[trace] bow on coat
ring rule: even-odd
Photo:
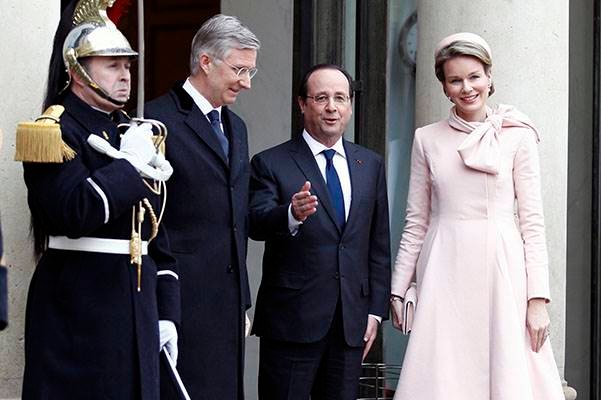
[[[532,122],[527,116],[516,110],[513,106],[500,104],[494,108],[487,107],[487,116],[484,122],[468,122],[457,115],[456,107],[452,107],[449,118],[449,125],[455,129],[468,133],[467,137],[460,145],[457,150],[465,165],[470,168],[491,174],[497,175],[499,171],[500,159],[500,148],[499,137],[503,127],[521,127],[530,128],[536,136],[538,143],[540,140],[540,134]]]

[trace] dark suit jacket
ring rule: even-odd
[[[309,343],[322,339],[329,330],[338,301],[341,302],[345,339],[349,346],[364,346],[363,338],[369,314],[387,317],[389,307],[390,265],[390,249],[387,193],[384,160],[375,153],[348,141],[344,141],[351,179],[352,197],[350,212],[344,230],[337,226],[328,190],[313,155],[303,138],[299,137],[256,155],[252,161],[250,220],[250,235],[252,239],[265,241],[262,280],[257,299],[253,330],[256,335],[276,340]],[[288,230],[288,207],[292,196],[308,180],[312,185],[311,192],[318,197],[319,204],[316,212],[303,223],[295,237]]]
[[[246,126],[243,121],[226,107],[222,108],[222,121],[230,143],[229,166],[217,138],[208,121],[181,85],[177,84],[170,92],[146,105],[146,117],[159,120],[166,124],[169,132],[166,142],[166,157],[174,167],[174,173],[167,183],[168,197],[164,220],[169,236],[171,247],[179,265],[182,303],[182,321],[179,333],[179,351],[178,368],[191,397],[197,399],[238,399],[242,391],[243,343],[244,312],[251,304],[246,265],[248,192],[250,174]]]

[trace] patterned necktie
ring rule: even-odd
[[[212,128],[216,135],[225,155],[227,160],[229,156],[229,144],[228,140],[223,131],[221,127],[219,112],[216,110],[211,110],[207,115],[210,121]]]
[[[342,229],[345,224],[345,210],[344,199],[341,184],[336,170],[333,164],[333,158],[336,152],[334,149],[329,149],[322,152],[326,159],[326,178],[327,184],[335,211],[337,221]]]

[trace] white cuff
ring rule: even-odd
[[[372,314],[368,314],[368,317],[372,317],[372,318],[376,319],[377,322],[380,323],[382,322],[382,317]]]
[[[292,213],[291,207],[291,203],[288,208],[288,228],[291,235],[294,236],[298,233],[299,229],[302,224],[302,222],[295,219]]]
[[[93,181],[92,177],[87,177],[87,181],[97,193],[100,197],[102,201],[103,202],[105,215],[104,224],[108,223],[110,215],[108,200],[106,195],[104,192],[97,183]]]
[[[158,271],[157,272],[157,276],[159,276],[168,275],[173,277],[177,280],[179,280],[179,275],[174,272],[170,270],[160,270]]]

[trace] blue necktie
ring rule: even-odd
[[[229,144],[228,140],[223,131],[221,127],[219,112],[216,110],[211,110],[207,115],[210,121],[212,129],[215,133],[224,152],[226,159],[228,159],[229,153]]]
[[[345,207],[343,194],[339,177],[333,164],[333,158],[336,152],[336,151],[332,149],[322,151],[326,159],[326,177],[327,185],[335,211],[337,221],[342,229],[345,224]]]

